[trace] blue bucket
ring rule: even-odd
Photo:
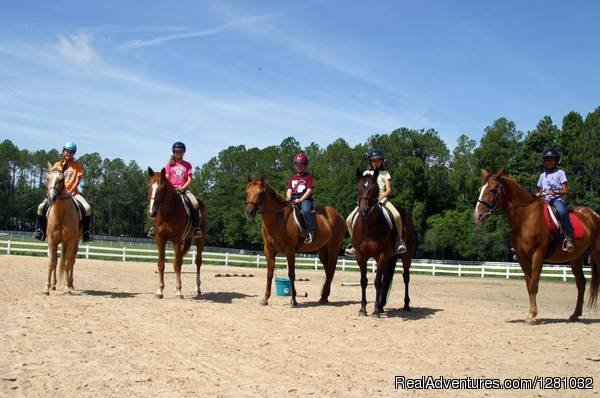
[[[276,295],[279,296],[290,296],[291,294],[291,282],[289,278],[285,277],[281,278],[282,277],[276,277],[275,279],[276,291]]]

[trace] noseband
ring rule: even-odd
[[[48,187],[46,191],[46,197],[50,199],[50,193],[55,190],[57,198],[60,198],[60,193],[64,188],[64,180],[63,180],[60,188],[57,188],[55,185],[51,187]],[[54,173],[59,173],[64,175],[64,172],[60,170],[56,169],[52,170],[47,174]]]
[[[492,202],[487,201],[479,199],[478,198],[477,203],[480,203],[487,207],[486,214],[490,215],[493,214],[496,209],[496,206],[502,195],[504,186],[502,181],[496,177],[491,177],[487,180],[495,180],[499,182],[499,186],[491,190],[494,196]]]
[[[262,210],[264,199],[265,189],[264,187],[258,197],[258,201],[252,202],[248,201],[246,202],[247,206],[252,205],[256,213],[260,214],[261,212],[262,214]]]
[[[367,216],[374,210],[378,203],[378,201],[377,200],[373,200],[369,197],[365,196],[361,196],[359,193],[357,206],[359,207],[359,212],[360,210],[360,202],[363,200],[367,201],[368,207],[366,212],[366,216]],[[375,196],[377,196],[378,192],[376,188],[375,192]],[[372,181],[373,185],[378,183],[376,181]],[[376,184],[375,186],[378,188]]]

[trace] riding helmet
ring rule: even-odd
[[[186,151],[186,147],[184,143],[177,141],[179,142],[175,142],[172,146],[172,152],[174,152],[177,150],[183,150],[184,152]]]
[[[309,160],[306,154],[304,153],[299,153],[295,155],[294,159],[294,163],[302,163],[306,165],[309,163]]]
[[[385,156],[384,157],[384,153],[382,150],[378,149],[370,148],[367,154],[367,157],[370,162],[371,161],[379,159],[384,160]]]
[[[78,152],[77,151],[77,145],[73,142],[67,142],[63,147],[63,151],[66,150],[68,150],[74,153]]]
[[[557,163],[560,159],[560,154],[558,150],[554,148],[549,148],[545,150],[544,151],[542,155],[542,159],[551,158],[555,158],[557,161]]]

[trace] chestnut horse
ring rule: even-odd
[[[44,295],[49,295],[49,289],[56,290],[56,268],[58,260],[58,245],[61,244],[60,268],[60,278],[65,294],[71,294],[74,289],[73,280],[73,272],[79,245],[79,240],[82,236],[79,211],[75,202],[71,195],[65,191],[65,182],[64,169],[53,169],[52,165],[48,162],[47,185],[46,196],[49,207],[47,218],[47,231],[49,262],[46,288],[42,291]]]
[[[166,177],[166,172],[164,168],[159,173],[155,173],[149,166],[148,171],[150,178],[148,185],[149,214],[153,219],[155,231],[155,239],[158,250],[158,260],[159,288],[155,294],[156,298],[163,299],[164,283],[165,253],[167,241],[172,241],[174,249],[174,257],[173,264],[176,277],[176,297],[183,299],[181,279],[181,270],[184,257],[192,244],[193,234],[191,223],[180,195]],[[206,213],[203,202],[199,200],[200,217],[202,237],[195,239],[197,252],[195,260],[196,270],[196,295],[200,297],[201,291],[200,271],[202,262],[202,253],[204,248],[207,224],[206,223]]]
[[[398,255],[395,250],[395,234],[388,224],[383,213],[385,209],[378,205],[379,189],[377,182],[379,171],[375,170],[373,175],[362,175],[361,171],[357,169],[358,188],[358,202],[359,210],[353,225],[352,242],[356,252],[356,260],[360,268],[361,278],[360,282],[362,293],[359,315],[366,316],[366,288],[368,283],[367,274],[367,263],[370,258],[375,258],[377,265],[375,280],[376,296],[372,317],[379,317],[384,311],[388,293],[392,282],[398,257],[402,257],[403,267],[403,276],[405,288],[404,305],[403,310],[410,311],[409,287],[411,258],[416,245],[416,237],[410,216],[404,209],[400,211],[403,229],[402,233],[407,249],[403,254]]]
[[[474,220],[477,224],[483,224],[489,216],[500,210],[504,211],[512,228],[511,241],[524,275],[530,301],[529,315],[527,321],[531,324],[535,324],[538,311],[536,297],[544,260],[550,263],[570,263],[572,271],[575,277],[578,294],[575,309],[569,320],[577,321],[582,314],[583,299],[586,282],[582,267],[587,251],[592,251],[592,275],[589,302],[590,308],[594,305],[598,297],[600,281],[600,216],[588,207],[577,206],[574,211],[583,224],[584,237],[574,241],[575,249],[572,253],[561,250],[560,245],[549,257],[545,258],[551,244],[552,236],[545,223],[544,216],[544,202],[530,193],[512,179],[504,175],[504,167],[494,174],[482,169],[483,183],[475,209]]]
[[[266,306],[270,297],[276,254],[281,252],[287,257],[288,271],[292,292],[291,303],[293,307],[297,307],[295,283],[295,252],[305,253],[317,251],[320,260],[324,267],[326,279],[321,292],[321,297],[319,301],[322,305],[328,302],[331,284],[335,273],[338,256],[345,233],[345,223],[340,213],[330,206],[315,206],[317,228],[314,240],[309,244],[304,243],[302,233],[296,225],[293,219],[293,206],[281,196],[262,179],[254,179],[248,177],[248,183],[245,191],[247,204],[245,214],[248,219],[253,219],[257,213],[261,214],[262,220],[261,233],[264,244],[264,253],[267,260],[268,271],[265,295],[261,303]]]

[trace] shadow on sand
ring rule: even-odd
[[[405,311],[401,308],[391,309],[386,310],[384,316],[391,318],[403,318],[409,320],[417,320],[430,318],[438,312],[443,311],[442,309],[438,309],[422,307],[412,307],[410,311]]]
[[[207,293],[203,293],[199,296],[194,297],[193,300],[204,301],[209,301],[217,303],[230,304],[235,300],[253,297],[257,297],[257,295],[248,295],[243,293],[235,292],[211,292]]]
[[[84,295],[101,297],[116,298],[133,298],[143,293],[135,293],[125,292],[111,291],[89,290],[83,290],[78,293]]]
[[[578,321],[573,322],[566,318],[538,318],[536,325],[560,324],[565,324],[569,323],[578,324],[583,324],[587,325],[600,323],[600,319],[590,319],[582,318]],[[520,323],[525,324],[527,323],[525,319],[515,319],[511,320],[506,320],[507,323],[519,324]]]

